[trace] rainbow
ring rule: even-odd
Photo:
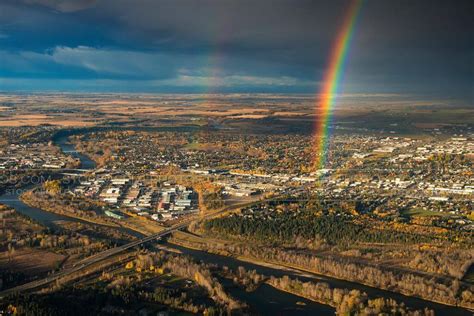
[[[324,76],[322,85],[317,99],[316,110],[315,137],[315,143],[316,155],[314,159],[314,169],[323,169],[326,163],[330,132],[330,125],[332,117],[332,112],[335,105],[335,100],[343,75],[347,58],[348,49],[349,49],[357,18],[362,4],[362,0],[352,0],[351,6],[347,12],[332,48],[327,69]]]

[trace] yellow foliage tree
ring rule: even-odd
[[[44,190],[49,194],[52,195],[56,195],[60,193],[61,192],[61,188],[60,181],[58,180],[47,180],[43,185]]]

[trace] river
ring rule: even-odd
[[[220,266],[226,266],[235,271],[240,265],[247,270],[256,270],[259,274],[263,274],[269,276],[281,277],[285,275],[305,281],[320,281],[328,283],[332,287],[355,289],[365,292],[372,298],[380,297],[391,298],[399,302],[404,302],[407,306],[419,309],[427,307],[434,310],[437,315],[473,315],[465,309],[445,305],[432,302],[417,298],[375,288],[348,281],[328,277],[315,274],[305,273],[302,275],[296,272],[263,266],[239,260],[235,258],[213,254],[168,243],[165,243],[167,247],[173,248],[202,262],[210,264],[217,264]],[[268,297],[268,302],[278,300],[280,298],[272,297]]]
[[[54,139],[54,143],[59,147],[60,147],[63,152],[74,157],[75,158],[80,160],[80,169],[91,170],[96,168],[96,163],[87,156],[79,152],[75,149],[74,145],[69,142],[68,139],[69,135],[65,134]]]
[[[303,315],[313,314],[322,315],[334,315],[334,308],[305,299],[273,288],[267,285],[262,286],[254,292],[249,293],[244,290],[237,287],[226,284],[228,289],[234,297],[247,303],[253,311],[262,314]],[[58,228],[57,222],[62,221],[85,222],[79,219],[44,211],[38,208],[29,206],[22,202],[19,198],[22,192],[33,187],[31,186],[16,190],[7,190],[4,194],[0,195],[0,203],[10,206],[20,213],[24,214],[47,227],[54,228]],[[67,141],[69,134],[62,134],[54,139],[54,143],[61,148],[61,151],[81,160],[80,169],[91,170],[95,168],[97,164],[88,157],[76,151],[73,145]],[[121,229],[131,234],[137,235],[137,233],[122,227]],[[142,237],[139,233],[137,237]]]
[[[255,270],[261,274],[278,277],[286,275],[297,277],[303,281],[311,281],[320,280],[328,283],[334,287],[356,289],[366,292],[371,297],[390,297],[411,307],[418,308],[423,308],[427,307],[436,311],[436,315],[472,315],[466,310],[435,303],[416,298],[377,289],[351,282],[320,276],[302,276],[294,272],[262,266],[238,260],[231,257],[217,255],[166,243],[171,248],[178,249],[183,253],[203,262],[226,266],[234,270],[241,266],[249,270]],[[247,303],[252,310],[260,314],[283,315],[333,315],[335,309],[329,306],[317,303],[276,289],[266,284],[259,287],[256,291],[249,293],[238,287],[226,283],[226,287],[232,296]],[[19,198],[22,190],[8,191],[0,196],[0,202],[14,208],[19,212],[30,217],[48,227],[57,227],[56,222],[61,220],[83,222],[81,220],[41,210],[24,204]],[[91,170],[96,167],[96,163],[86,156],[76,151],[73,145],[68,142],[68,133],[56,137],[54,141],[64,152],[81,160],[80,168]],[[136,234],[138,233],[124,229],[127,232]]]

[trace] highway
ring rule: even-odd
[[[80,271],[92,265],[132,248],[151,241],[156,240],[173,232],[187,227],[192,221],[197,220],[193,218],[166,229],[160,232],[117,247],[112,248],[87,258],[72,267],[53,274],[43,279],[34,281],[0,292],[0,299],[11,294],[31,290],[45,286],[63,277]],[[202,220],[214,216],[229,210],[226,209],[219,212],[215,212],[202,217],[199,219]]]
[[[156,240],[173,232],[187,227],[192,222],[197,220],[200,221],[208,219],[222,214],[226,212],[240,208],[259,201],[258,199],[254,201],[247,201],[244,203],[237,203],[223,208],[223,209],[198,217],[200,218],[193,217],[171,227],[167,228],[160,232],[120,246],[114,247],[89,257],[77,263],[72,267],[52,274],[45,278],[14,287],[0,292],[0,299],[11,294],[39,288],[43,287],[59,279],[80,271],[92,265],[125,251],[126,250],[154,240]],[[284,192],[283,194],[294,194],[298,192],[301,192],[302,188],[297,188]],[[272,199],[278,198],[282,194],[273,197]]]

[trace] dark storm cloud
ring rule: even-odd
[[[104,78],[157,80],[196,77],[196,84],[205,84],[205,77],[221,77],[234,83],[236,78],[249,78],[249,84],[271,85],[269,78],[275,78],[274,82],[300,85],[302,90],[314,91],[324,71],[330,49],[349,2],[344,0],[326,1],[267,1],[185,0],[167,1],[145,0],[78,0],[26,0],[20,1],[0,0],[0,43],[11,63],[23,63],[22,71],[3,65],[3,73],[13,77],[42,77],[51,66],[50,76],[75,79],[79,77]],[[470,96],[473,72],[473,1],[404,0],[396,1],[381,0],[364,2],[352,45],[346,78],[347,86],[369,91],[381,85],[403,91],[432,90],[436,92],[444,88]]]

